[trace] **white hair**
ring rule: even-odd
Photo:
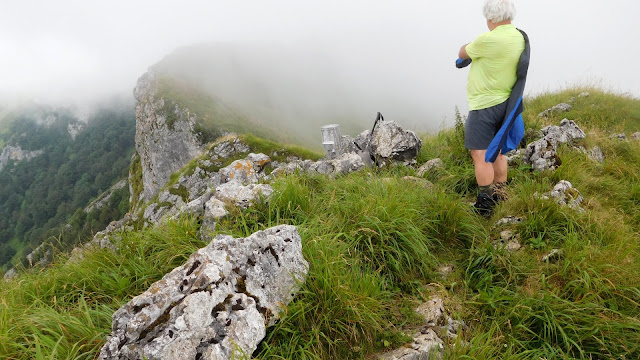
[[[516,13],[515,6],[512,0],[485,0],[483,10],[483,14],[485,18],[494,23],[496,23],[508,20],[514,20]]]

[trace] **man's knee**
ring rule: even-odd
[[[482,163],[486,162],[485,159],[486,150],[472,150],[470,151],[471,155],[472,159],[473,159],[474,163]]]

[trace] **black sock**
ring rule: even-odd
[[[488,185],[484,186],[479,186],[478,190],[478,194],[481,195],[485,195],[490,198],[494,197],[493,196],[494,190],[492,186],[491,185]]]

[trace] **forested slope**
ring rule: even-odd
[[[95,110],[83,123],[70,109],[31,105],[17,109],[5,116],[0,134],[2,144],[28,152],[42,153],[28,160],[16,161],[9,160],[0,172],[0,265],[7,269],[12,258],[16,261],[47,239],[56,238],[62,242],[63,247],[72,245],[80,236],[85,237],[92,231],[102,230],[110,221],[118,219],[128,210],[128,187],[116,192],[110,201],[111,205],[87,214],[81,210],[92,200],[126,175],[134,144],[135,118],[132,104],[113,103]],[[68,222],[72,226],[62,226]]]

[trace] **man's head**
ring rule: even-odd
[[[510,21],[515,17],[516,12],[513,0],[485,0],[483,10],[483,14],[489,23],[490,22],[495,24]]]

